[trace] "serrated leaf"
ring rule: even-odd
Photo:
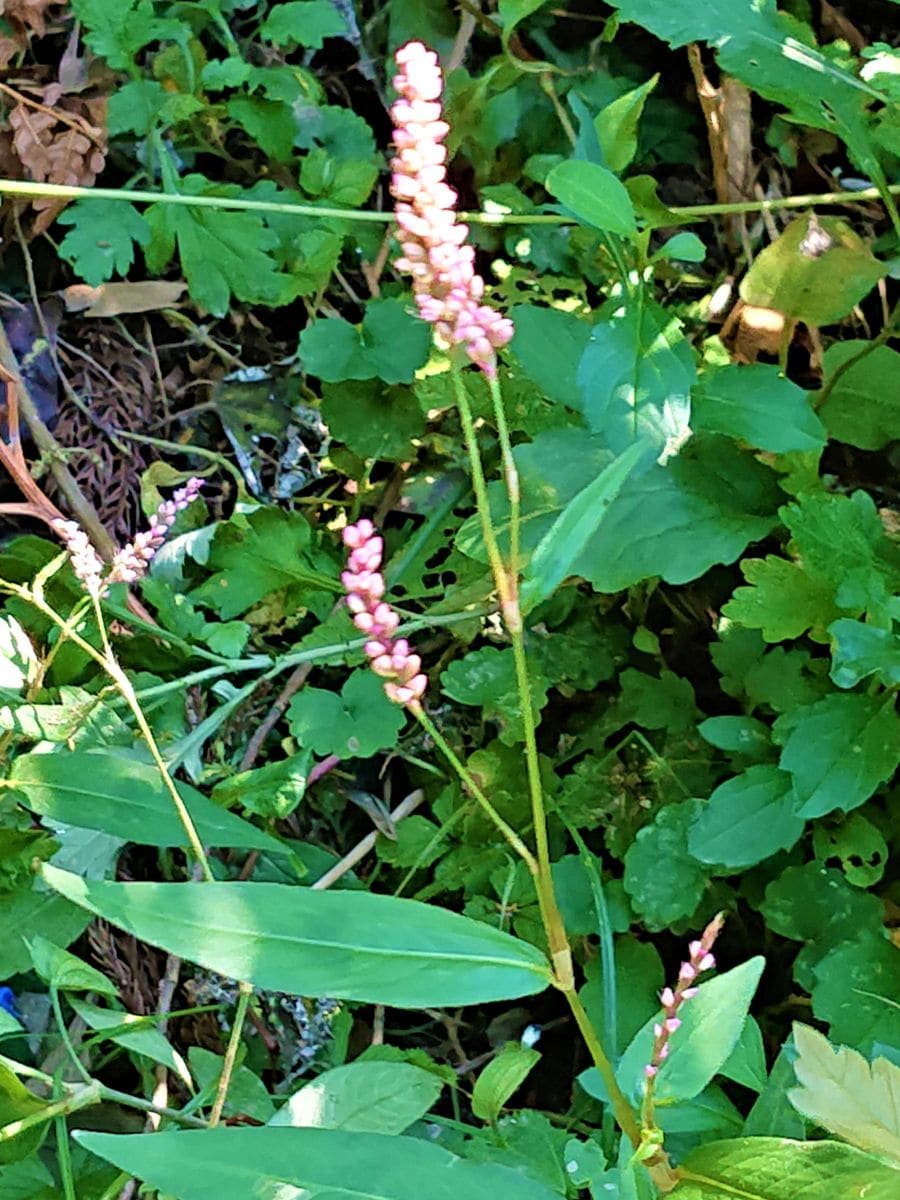
[[[835,604],[833,584],[800,563],[770,555],[763,559],[746,559],[741,564],[741,570],[748,586],[737,587],[722,611],[724,617],[748,629],[759,629],[764,639],[771,643],[795,639],[810,630],[815,640],[822,641],[824,632],[839,610]]]
[[[368,669],[352,672],[345,682],[340,694],[317,688],[306,688],[293,698],[287,712],[290,729],[302,746],[320,755],[336,754],[341,758],[367,758],[393,745],[405,722],[404,707],[390,702],[384,691],[383,682]]]
[[[143,246],[147,245],[152,235],[149,224],[133,205],[119,202],[96,200],[83,200],[67,208],[57,219],[59,224],[72,226],[59,245],[59,254],[71,263],[77,274],[90,285],[96,286],[112,278],[113,274],[126,275],[134,260],[134,243]]]
[[[858,1148],[892,1160],[900,1167],[900,1069],[885,1058],[877,1058],[871,1064],[859,1053],[845,1046],[832,1046],[823,1035],[809,1026],[795,1022],[793,1032],[798,1055],[793,1067],[800,1086],[791,1090],[789,1096],[792,1104],[807,1118]]]
[[[892,775],[900,758],[900,720],[894,708],[894,698],[854,694],[830,694],[815,704],[779,718],[774,725],[774,736],[783,748],[779,766],[792,775],[798,815],[807,819],[825,815],[836,810],[849,811],[864,803],[879,785]]]
[[[660,810],[653,822],[640,830],[625,856],[624,885],[634,907],[649,929],[657,931],[693,913],[702,897],[707,882],[707,874],[690,852],[688,846],[689,830],[703,808],[698,800],[689,800],[678,804],[670,804]],[[665,863],[665,871],[660,870],[660,863]]]
[[[557,1200],[556,1193],[515,1171],[491,1164],[477,1164],[460,1158],[422,1139],[335,1130],[262,1128],[225,1128],[196,1132],[165,1132],[154,1135],[116,1135],[80,1132],[75,1135],[80,1145],[156,1188],[185,1200],[247,1200],[247,1196],[307,1196],[333,1200],[423,1200],[425,1186],[429,1200],[483,1200],[486,1192],[508,1200]]]
[[[755,865],[781,850],[790,848],[800,839],[805,821],[795,813],[796,804],[790,775],[774,766],[756,765],[717,787],[690,828],[688,846],[691,854],[702,863],[719,864],[733,872]]]
[[[737,1195],[746,1200],[813,1200],[892,1200],[900,1183],[900,1173],[855,1149],[837,1142],[805,1142],[773,1137],[749,1137],[712,1142],[690,1153],[679,1169],[681,1181],[671,1194],[674,1200],[728,1200]]]
[[[491,1123],[495,1122],[507,1101],[520,1086],[541,1057],[537,1050],[511,1041],[500,1052],[481,1072],[476,1081],[472,1096],[472,1112],[480,1119]]]
[[[540,950],[505,933],[452,912],[414,901],[356,891],[328,891],[269,883],[129,884],[92,882],[46,865],[43,877],[60,895],[142,939],[232,979],[242,979],[261,989],[308,996],[328,996],[403,1007],[445,1006],[514,998],[544,990],[550,983],[549,965]]]
[[[327,0],[288,0],[288,2],[278,4],[269,14],[260,27],[260,37],[276,45],[291,47],[299,45],[317,50],[321,49],[326,38],[343,36],[347,31],[346,21],[337,8]]]
[[[160,272],[166,267],[176,246],[192,299],[215,316],[225,316],[232,297],[248,302],[278,306],[289,302],[296,294],[291,278],[280,271],[270,252],[277,247],[279,239],[258,214],[156,203],[147,210],[146,219],[154,235],[144,251],[150,271]],[[203,175],[191,174],[180,180],[179,189],[183,194],[206,195],[215,193],[215,187]]]
[[[610,170],[595,163],[570,159],[555,166],[548,176],[545,185],[548,191],[576,216],[579,221],[589,226],[631,239],[636,233],[634,209],[630,196],[622,183]]]
[[[825,428],[811,406],[806,392],[786,378],[776,366],[754,364],[745,366],[734,365],[707,372],[701,376],[693,392],[693,423],[695,428],[728,435],[760,449],[778,453],[818,450],[825,445],[826,437]]]
[[[281,162],[289,162],[292,156],[293,144],[297,129],[297,124],[291,107],[281,101],[252,96],[238,96],[229,100],[226,106],[227,114],[236,121],[267,155]]]
[[[853,688],[862,680],[874,675],[882,685],[890,687],[900,684],[900,636],[897,632],[846,618],[842,618],[833,622],[827,629],[833,640],[831,676],[834,683],[840,688]]]
[[[177,38],[188,33],[188,28],[175,19],[157,17],[152,0],[124,0],[112,7],[104,0],[72,0],[71,7],[85,29],[84,39],[93,52],[104,59],[110,67],[116,70],[129,70],[137,53],[152,41]]]

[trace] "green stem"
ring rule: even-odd
[[[395,219],[391,211],[354,210],[216,196],[193,196],[142,190],[72,186],[7,179],[0,179],[0,195],[53,198],[71,200],[91,199],[141,203],[175,204],[189,207],[285,214],[324,219],[334,219],[389,224]],[[747,214],[825,206],[866,203],[883,199],[881,188],[871,187],[857,191],[835,191],[742,202],[671,207],[669,211],[685,221],[701,221],[716,215]],[[466,223],[501,226],[512,225],[562,225],[577,224],[576,219],[553,213],[514,214],[472,211],[459,213],[460,219]],[[892,185],[884,191],[890,196],[900,195],[900,185]]]
[[[498,433],[505,483],[510,506],[510,572],[513,579],[517,581],[520,563],[520,513],[521,503],[519,479],[512,448],[506,416],[497,376],[490,376],[489,386]]]
[[[208,1122],[200,1118],[196,1118],[169,1107],[157,1105],[149,1101],[100,1085],[100,1099],[114,1103],[150,1114],[154,1114],[190,1128],[208,1128]]]
[[[99,1102],[101,1098],[101,1085],[93,1080],[89,1085],[69,1094],[63,1098],[48,1105],[42,1109],[27,1116],[0,1126],[0,1143],[11,1140],[30,1129],[39,1126],[60,1116],[64,1116]]]
[[[595,1065],[603,1080],[617,1122],[636,1150],[641,1143],[641,1129],[636,1113],[618,1085],[613,1067],[606,1055],[591,1021],[578,995],[574,988],[564,994]]]
[[[90,1085],[93,1080],[81,1061],[73,1044],[63,1015],[57,987],[51,983],[49,991],[51,1005],[57,1025],[59,1034],[67,1054],[78,1075],[85,1084]]]
[[[92,597],[97,621],[105,653],[101,658],[105,670],[125,700],[145,741],[165,787],[168,792],[205,881],[212,882],[214,878],[207,856],[191,816],[171,777],[170,773],[129,678],[118,662],[109,642],[99,598]]]
[[[513,598],[510,582],[499,548],[492,522],[486,483],[470,404],[460,368],[454,365],[452,373],[458,408],[469,461],[473,487],[486,551],[499,596],[500,604],[505,617],[507,608],[511,605]]]
[[[454,752],[420,704],[410,704],[409,710],[422,726],[457,774],[466,789],[481,807],[515,852],[523,859],[532,875],[537,875],[538,865],[533,854],[518,835],[499,813],[478,785],[471,774]]]
[[[218,1082],[216,1095],[209,1119],[209,1128],[215,1127],[220,1122],[236,1062],[246,1016],[253,990],[252,985],[242,981],[239,986],[239,992],[235,1018],[225,1055],[222,1072]]]
[[[889,340],[895,334],[900,312],[900,304],[893,310],[882,328],[876,337],[866,342],[858,352],[850,356],[839,365],[818,392],[811,394],[813,408],[817,411],[824,405],[840,378],[855,365]]]

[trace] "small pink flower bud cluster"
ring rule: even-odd
[[[510,341],[515,330],[511,321],[483,302],[484,281],[474,268],[474,249],[465,243],[469,233],[468,225],[456,222],[457,192],[446,183],[446,148],[443,141],[449,131],[440,102],[444,83],[436,54],[420,42],[412,41],[400,48],[395,55],[399,70],[393,81],[399,97],[391,108],[397,154],[392,161],[392,192],[403,252],[395,265],[412,275],[414,292],[420,316],[432,324],[439,338],[448,346],[462,345],[471,360],[489,376],[496,375],[496,350]]]
[[[85,532],[75,521],[56,518],[51,522],[51,526],[64,543],[69,554],[72,568],[76,576],[90,595],[98,599],[106,589],[102,579],[104,565]]]
[[[104,579],[104,565],[91,544],[86,533],[76,522],[57,519],[50,523],[66,545],[74,573],[89,594],[97,598],[103,596],[110,585],[118,582],[133,583],[144,575],[150,562],[162,545],[176,519],[178,512],[186,508],[198,495],[203,482],[200,478],[191,478],[184,487],[175,492],[170,500],[163,502],[149,521],[149,528],[137,534],[133,541],[116,552]]]
[[[385,583],[381,570],[384,540],[376,534],[372,521],[364,519],[343,529],[343,541],[351,551],[346,570],[340,576],[347,593],[347,603],[357,628],[369,637],[364,649],[374,672],[386,680],[384,687],[389,700],[402,705],[417,703],[427,687],[427,678],[421,671],[421,658],[411,651],[407,640],[393,637],[399,623],[399,617],[384,599]]]
[[[667,987],[663,989],[660,998],[663,1010],[662,1020],[654,1025],[655,1038],[650,1062],[645,1068],[646,1078],[652,1081],[668,1055],[670,1038],[682,1024],[678,1012],[682,1004],[697,994],[695,983],[700,974],[715,967],[715,959],[711,951],[714,943],[724,923],[724,916],[720,913],[709,923],[699,939],[691,942],[689,946],[689,961],[682,963],[675,989]]]
[[[180,511],[184,510],[198,496],[204,480],[192,476],[185,485],[174,493],[171,499],[160,504],[155,514],[150,517],[148,529],[137,534],[133,541],[118,551],[113,559],[107,583],[134,583],[145,574],[150,562],[163,544]]]

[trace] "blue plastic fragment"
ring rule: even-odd
[[[11,988],[7,986],[0,986],[0,1007],[14,1017],[18,1019],[20,1015],[17,1008],[14,994]]]

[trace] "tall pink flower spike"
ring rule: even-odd
[[[420,316],[432,325],[440,341],[448,347],[462,346],[470,359],[488,376],[496,375],[496,350],[510,341],[514,332],[513,322],[482,301],[485,280],[474,269],[474,249],[466,243],[470,228],[456,219],[457,192],[446,183],[446,148],[443,142],[450,128],[443,118],[441,101],[443,78],[436,54],[420,42],[412,41],[400,48],[394,55],[399,68],[393,83],[399,97],[391,108],[397,154],[392,161],[392,190],[403,253],[395,265],[412,276],[414,293]]]
[[[347,593],[347,604],[356,627],[368,637],[364,649],[374,672],[385,679],[384,689],[389,699],[404,706],[417,705],[427,686],[427,678],[421,671],[421,658],[411,651],[408,641],[393,636],[399,624],[399,617],[384,599],[385,583],[381,570],[384,540],[376,534],[372,521],[363,518],[355,525],[346,526],[342,534],[344,543],[351,551],[346,570],[340,576]]]
[[[683,1003],[694,997],[698,991],[695,982],[701,973],[714,968],[715,959],[711,951],[714,943],[724,924],[724,916],[720,912],[707,926],[699,939],[691,942],[689,946],[689,960],[681,965],[678,979],[674,990],[668,987],[664,988],[660,996],[663,1011],[662,1020],[654,1025],[654,1041],[650,1062],[644,1069],[646,1078],[652,1082],[668,1055],[670,1038],[682,1024],[678,1012]]]

